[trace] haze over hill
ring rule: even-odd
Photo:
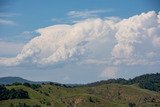
[[[1,77],[0,80],[0,84],[12,84],[17,82],[18,83],[26,83],[35,84],[39,84],[43,82],[33,81],[28,80],[18,77]],[[47,81],[43,81],[44,83]]]
[[[67,86],[71,87],[84,86],[93,86],[105,84],[116,83],[124,85],[138,84],[141,88],[149,89],[150,90],[159,92],[160,90],[160,73],[153,74],[153,73],[151,74],[146,74],[139,76],[136,77],[132,79],[127,80],[122,78],[114,79],[103,80],[95,82],[83,84],[65,84],[59,83],[48,81],[32,81],[28,80],[18,77],[4,77],[0,78],[0,85],[5,85],[20,84],[18,83],[22,84],[25,83],[34,84],[38,84],[49,83],[56,84],[60,86]]]

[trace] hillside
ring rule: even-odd
[[[12,89],[14,88],[15,90],[22,89],[28,92],[30,98],[28,99],[14,99],[4,100],[0,101],[0,107],[14,107],[15,105],[19,105],[19,103],[29,105],[32,107],[48,107],[46,106],[55,107],[77,107],[75,106],[82,107],[94,107],[92,106],[99,107],[128,107],[130,104],[130,107],[134,106],[134,105],[142,107],[142,106],[147,107],[156,107],[160,106],[160,93],[143,89],[140,88],[135,85],[130,85],[110,84],[105,84],[97,86],[89,87],[82,87],[68,88],[54,85],[46,84],[42,84],[41,87],[33,89],[33,88],[27,86],[21,85],[17,85],[7,86],[6,85],[7,89]],[[19,107],[21,106],[16,106]]]
[[[160,74],[158,73],[156,74],[147,74],[139,76],[129,80],[121,79],[113,79],[102,81],[92,83],[83,85],[69,85],[54,83],[50,82],[50,83],[35,84],[31,83],[18,83],[9,85],[5,85],[1,86],[0,91],[0,107],[159,107],[160,105],[160,97],[159,86],[160,80],[159,82]],[[154,89],[156,90],[154,91],[150,91]],[[141,87],[144,86],[146,87]],[[145,88],[147,89],[142,89]]]
[[[160,92],[160,73],[154,73],[156,74],[151,73],[153,74],[146,74],[138,76],[132,79],[126,80],[122,78],[114,79],[104,80],[91,83],[83,85],[86,86],[93,86],[105,84],[116,83],[124,85],[128,85],[137,84],[139,87],[153,91],[155,91]]]
[[[42,82],[37,82],[31,81],[18,77],[3,77],[1,78],[0,79],[0,84],[12,84],[17,82],[18,83],[24,83],[37,84],[38,84]]]
[[[94,86],[101,85],[105,84],[116,83],[124,85],[128,85],[137,84],[139,87],[153,91],[155,91],[159,92],[160,90],[160,73],[154,73],[156,74],[151,73],[153,74],[146,74],[138,76],[132,79],[127,80],[122,78],[114,79],[104,80],[91,83],[85,84],[62,84],[54,82],[44,81],[39,81],[37,82],[28,80],[18,77],[4,77],[0,78],[0,85],[2,84],[6,85],[10,85],[16,83],[26,83],[35,84],[50,83],[55,84],[59,86],[77,87],[80,86],[80,87],[85,86],[83,87],[88,86]]]

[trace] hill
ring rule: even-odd
[[[60,84],[51,82],[39,84],[28,83],[24,82],[22,85],[22,83],[9,85],[2,85],[0,89],[0,107],[160,107],[160,97],[159,86],[160,80],[159,82],[160,74],[158,73],[154,74],[147,74],[136,77],[132,79],[127,80],[123,79],[113,79],[100,81],[88,84],[82,85],[72,85]]]
[[[19,83],[25,83],[36,84],[40,84],[44,82],[37,82],[28,80],[18,77],[3,77],[1,78],[0,79],[0,84],[4,84],[4,85],[8,84]]]
[[[97,86],[89,87],[81,87],[67,88],[65,87],[48,84],[43,84],[39,87],[34,89],[30,87],[23,85],[18,85],[6,86],[6,88],[10,90],[14,88],[16,90],[23,89],[23,90],[28,92],[29,98],[27,99],[12,99],[4,100],[0,101],[0,103],[1,107],[52,107],[101,107],[136,107],[134,106],[141,107],[156,107],[160,106],[160,93],[143,89],[140,88],[135,85],[131,85],[111,84],[105,84]]]
[[[124,85],[128,85],[137,84],[139,87],[150,90],[160,92],[160,73],[155,73],[157,74],[146,74],[139,76],[136,77],[132,79],[126,80],[122,78],[114,79],[104,80],[91,83],[84,85],[85,86],[93,86],[105,84],[116,83]]]
[[[61,86],[76,87],[81,86],[79,87],[86,86],[95,86],[105,84],[116,83],[124,85],[129,85],[136,84],[140,87],[146,89],[148,89],[152,91],[156,91],[159,92],[160,90],[160,73],[154,73],[156,74],[151,73],[153,74],[146,74],[139,76],[136,77],[132,79],[127,80],[122,78],[114,79],[104,80],[91,83],[85,84],[62,84],[54,82],[44,81],[34,82],[36,81],[31,81],[18,77],[6,77],[0,78],[0,84],[4,84],[4,85],[8,84],[19,83],[26,83],[35,84],[50,83],[58,85],[56,86]]]

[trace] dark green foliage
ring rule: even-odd
[[[25,104],[27,103],[19,103],[18,105],[14,105],[12,102],[9,107],[30,107],[32,106]],[[35,104],[37,105],[33,105],[33,107],[41,107],[41,105]]]
[[[0,85],[0,102],[2,100],[13,99],[17,99],[15,98],[20,99],[26,99],[27,98],[28,100],[29,97],[28,92],[21,89],[17,90],[13,89],[9,90],[5,88],[7,87]]]
[[[9,98],[8,93],[9,95],[9,90],[7,90],[5,86],[1,85],[0,86],[0,102],[1,100],[5,100],[9,99]]]
[[[54,85],[54,83],[52,82],[50,82],[47,84]]]
[[[138,83],[141,88],[143,88],[155,91],[159,92],[160,90],[160,73],[155,73],[157,74],[147,74],[140,76],[136,77],[133,79],[129,81],[129,82],[133,84],[134,83]]]
[[[51,82],[47,83],[54,86],[63,86],[63,84]]]
[[[31,107],[25,103],[18,103],[20,104],[15,107]]]
[[[52,104],[48,102],[47,101],[46,105],[49,106]]]
[[[15,86],[22,85],[22,83],[21,83],[16,82],[11,85],[17,85]]]
[[[67,88],[71,88],[72,86],[65,84],[63,84],[50,82],[48,84],[52,85],[55,86],[53,85],[58,86]]]
[[[33,89],[37,89],[41,87],[41,85],[37,84],[32,84],[31,87]]]
[[[28,83],[23,83],[23,85],[27,87],[31,87],[32,86]]]
[[[101,81],[100,81],[84,85],[82,86],[93,86],[105,84],[116,83],[126,85],[137,84],[142,88],[154,91],[160,92],[160,73],[155,73],[157,74],[146,74],[139,76],[136,77],[132,79],[126,80],[121,78],[117,79],[111,79],[104,81],[105,80]]]
[[[41,87],[41,85],[39,84],[34,84],[24,83],[23,85],[27,87],[29,87],[33,89],[37,89]]]
[[[42,106],[37,104],[32,107],[40,107]]]
[[[9,107],[15,107],[12,102]]]
[[[21,89],[17,90],[13,89],[11,89],[8,96],[9,96],[9,99],[13,99],[18,98],[22,99],[29,98],[28,94],[29,93]]]
[[[99,81],[85,85],[83,86],[93,86],[105,84],[115,83],[124,84],[128,84],[128,81],[124,79],[120,78],[116,79],[112,79]]]
[[[91,97],[89,97],[89,101],[93,103],[95,103],[94,99]]]
[[[95,97],[90,96],[89,98],[89,102],[94,103],[100,102],[100,100]]]
[[[134,103],[129,103],[128,106],[131,107],[136,107],[136,104]]]

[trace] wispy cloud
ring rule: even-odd
[[[73,23],[73,22],[70,18],[66,17],[68,18],[52,18],[51,21],[55,23],[59,23],[57,24],[64,23],[62,24],[67,23]]]
[[[94,18],[99,16],[99,14],[110,12],[114,11],[112,10],[114,9],[108,9],[104,10],[91,10],[77,11],[70,11],[66,14],[70,17],[73,18]]]
[[[21,14],[16,13],[8,13],[0,12],[0,25],[17,25],[16,22],[12,21],[14,20],[5,19],[8,18],[19,15]]]
[[[17,13],[3,13],[5,12],[2,13],[1,11],[0,16],[1,17],[8,17],[19,16],[21,14]]]
[[[17,24],[13,21],[12,20],[0,19],[0,25],[15,25]]]
[[[87,10],[75,11],[75,10],[67,12],[66,15],[68,15],[64,18],[52,18],[51,20],[52,22],[61,23],[77,23],[85,19],[94,18],[100,17],[102,14],[108,13],[113,11],[113,9],[99,9],[95,10]]]

